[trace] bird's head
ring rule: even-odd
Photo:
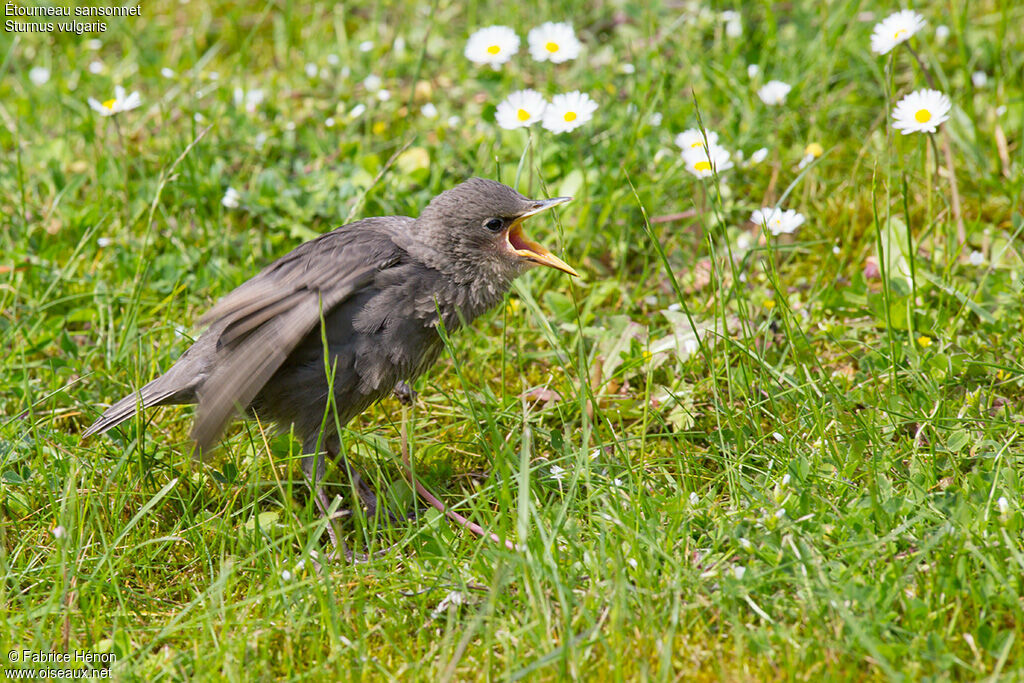
[[[572,197],[560,197],[552,199],[528,199],[510,187],[494,181],[480,178],[472,178],[435,197],[417,219],[415,229],[418,240],[432,252],[429,264],[447,273],[458,281],[469,282],[492,277],[506,283],[534,265],[545,265],[578,277],[575,270],[544,247],[528,238],[523,230],[523,222],[529,217],[569,201]]]

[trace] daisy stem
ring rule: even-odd
[[[111,117],[118,137],[121,154],[122,164],[122,176],[124,195],[124,218],[127,224],[129,217],[129,205],[130,197],[128,183],[128,161],[124,137],[116,114]]]
[[[966,233],[963,218],[949,133],[946,127],[942,127],[941,131],[943,152],[949,177],[951,196],[951,205],[954,218],[957,228],[957,237],[958,245],[962,247],[966,242]],[[916,61],[930,89],[937,89],[934,78],[919,54],[910,46],[909,42],[904,42],[904,44]]]

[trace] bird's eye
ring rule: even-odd
[[[489,230],[493,232],[497,232],[501,230],[504,226],[504,221],[499,218],[492,218],[485,222],[484,227]]]

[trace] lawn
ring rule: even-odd
[[[900,7],[876,2],[676,3],[208,3],[156,0],[130,16],[46,17],[7,13],[0,31],[0,629],[5,669],[106,668],[118,680],[999,679],[1024,679],[1024,248],[1024,5],[1007,1],[927,2],[875,29]],[[342,473],[328,469],[348,544],[371,559],[315,568],[330,544],[301,479],[299,442],[259,421],[237,421],[204,462],[191,458],[192,407],[160,407],[101,437],[80,437],[106,406],[165,371],[202,330],[194,323],[217,299],[299,244],[358,217],[418,214],[434,195],[474,175],[503,181],[536,198],[574,195],[575,201],[531,220],[529,234],[577,269],[580,279],[541,267],[520,278],[502,305],[450,338],[438,363],[418,381],[412,408],[387,398],[347,425],[342,447],[387,503],[375,516],[364,515]],[[515,544],[515,550],[466,533],[418,500],[403,477],[403,442],[418,480],[458,512]],[[25,653],[87,653],[110,662],[36,663]],[[102,22],[106,30],[75,33],[64,22]]]

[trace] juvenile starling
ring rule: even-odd
[[[290,424],[303,442],[303,469],[323,515],[329,509],[320,485],[326,464],[318,444],[337,462],[340,454],[339,428],[389,393],[406,394],[409,384],[433,364],[442,349],[438,320],[449,333],[500,303],[514,278],[539,263],[578,276],[571,267],[523,234],[523,219],[570,200],[570,196],[535,201],[496,181],[472,178],[435,197],[416,219],[400,216],[368,218],[338,228],[294,249],[220,300],[198,321],[208,328],[166,373],[113,404],[83,435],[101,434],[133,416],[137,407],[198,403],[192,433],[197,452],[209,450],[240,409],[286,429]],[[353,483],[366,499],[372,496],[354,473]],[[335,547],[341,541],[328,525]]]

